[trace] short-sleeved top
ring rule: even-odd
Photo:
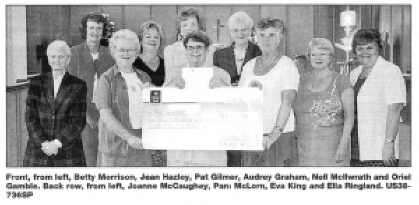
[[[303,126],[312,126],[313,129],[317,129],[320,127],[327,127],[339,125],[343,125],[344,119],[343,104],[341,99],[341,95],[346,89],[351,88],[351,84],[349,78],[333,71],[330,83],[325,90],[317,92],[311,91],[308,87],[308,82],[313,73],[307,73],[301,76],[299,90],[295,98],[294,108],[297,118],[297,124]]]
[[[357,98],[357,111],[359,148],[361,161],[368,160],[382,160],[382,149],[385,139],[387,112],[388,106],[392,104],[401,103],[406,104],[406,87],[405,82],[399,67],[379,56],[368,77],[360,89]],[[352,85],[354,86],[363,68],[359,66],[352,71],[350,75],[350,80]],[[397,159],[398,157],[398,143],[399,139],[397,134],[395,145],[395,153]]]
[[[282,91],[287,90],[293,90],[298,91],[299,79],[299,75],[298,70],[293,61],[288,56],[282,56],[275,66],[267,73],[261,76],[256,76],[254,73],[254,69],[257,57],[253,59],[244,65],[241,78],[238,86],[245,87],[249,87],[249,84],[253,81],[257,81],[262,84],[263,96],[263,133],[270,133],[276,124],[277,116],[282,103]],[[294,131],[294,114],[292,109],[289,118],[284,128],[284,132],[290,132]]]
[[[114,64],[109,70],[102,74],[98,82],[97,93],[97,100],[96,105],[98,110],[103,109],[111,109],[112,113],[116,118],[126,129],[135,134],[135,136],[141,136],[141,130],[134,130],[131,125],[129,117],[129,101],[127,85],[118,68]],[[148,82],[151,83],[150,77],[144,72],[138,69],[134,68],[134,70],[140,80],[144,83]],[[114,148],[109,143],[108,147],[102,147],[106,145],[99,145],[99,150],[106,152],[106,151],[110,151]]]
[[[156,71],[153,70],[145,64],[141,58],[137,58],[133,64],[134,66],[135,67],[148,74],[150,77],[152,81],[152,84],[156,86],[162,86],[164,82],[165,78],[165,68],[164,59],[160,57],[158,57],[159,59],[159,66],[158,66]]]

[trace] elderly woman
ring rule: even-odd
[[[187,52],[188,63],[170,68],[171,73],[166,76],[165,85],[182,89],[185,88],[185,82],[182,76],[182,67],[211,67],[213,66],[205,64],[208,50],[210,43],[209,37],[202,32],[190,32],[184,39],[183,42]],[[226,166],[227,164],[226,151],[194,151],[172,150],[167,150],[167,166]],[[227,72],[222,69],[217,67],[213,67],[213,76],[210,80],[208,87],[213,88],[230,86],[230,78]]]
[[[183,8],[179,14],[177,21],[178,28],[180,36],[180,41],[174,43],[174,44],[166,46],[164,50],[164,63],[166,67],[166,70],[172,68],[173,66],[177,66],[188,62],[186,51],[182,41],[190,32],[197,31],[203,31],[203,22],[202,18],[199,13],[197,9],[190,7],[192,8]],[[208,56],[211,56],[211,52],[207,52],[208,57],[207,58],[208,64],[212,64],[212,59]]]
[[[352,155],[351,166],[398,166],[398,134],[400,115],[400,111],[406,103],[406,88],[404,80],[399,67],[387,61],[380,56],[382,49],[381,37],[379,31],[372,29],[359,29],[355,35],[352,43],[352,47],[360,65],[351,72],[350,77],[351,82],[354,87],[355,99],[355,125],[352,134]]]
[[[229,73],[231,80],[231,85],[237,85],[238,81],[239,81],[242,68],[247,62],[257,56],[261,56],[261,52],[258,46],[250,42],[250,38],[253,26],[253,20],[244,12],[236,12],[229,18],[228,22],[228,26],[233,43],[230,46],[216,51],[213,56],[213,64],[225,70]],[[227,156],[228,160],[227,167],[237,167],[241,166],[241,151],[227,151]]]
[[[135,68],[133,65],[140,48],[140,44],[137,35],[133,32],[126,29],[116,31],[110,40],[109,46],[110,52],[114,59],[116,64],[107,70],[100,78],[98,82],[96,101],[97,108],[100,113],[99,134],[98,166],[152,166],[152,159],[149,151],[142,149],[142,129],[134,129],[131,123],[133,120],[129,113],[133,105],[130,101],[134,95],[141,95],[142,89],[149,86],[151,82],[150,78],[146,73]],[[134,116],[139,118],[142,116]]]
[[[300,79],[299,90],[296,97],[294,107],[296,115],[297,134],[298,144],[298,166],[349,166],[350,162],[350,155],[349,151],[350,139],[350,134],[352,129],[354,117],[353,110],[353,90],[350,83],[349,78],[333,71],[333,65],[332,61],[334,52],[333,44],[328,40],[323,38],[315,38],[310,41],[309,46],[308,57],[311,63],[312,71],[302,75]]]
[[[264,134],[263,143],[266,151],[262,152],[248,152],[247,154],[253,160],[245,160],[244,166],[280,166],[279,162],[270,162],[266,159],[270,152],[277,152],[273,149],[269,150],[270,146],[284,133],[290,132],[294,132],[294,115],[291,107],[294,101],[295,96],[298,89],[299,75],[298,71],[292,59],[279,53],[279,47],[284,35],[284,24],[280,19],[263,18],[256,24],[256,33],[258,41],[258,45],[262,52],[262,55],[251,60],[244,66],[239,84],[242,87],[257,87],[263,91],[263,103],[264,107],[263,114],[263,130]]]
[[[230,75],[232,84],[237,84],[238,80],[239,81],[242,68],[247,62],[257,56],[261,56],[261,52],[258,46],[250,42],[250,38],[253,26],[253,20],[244,12],[236,12],[229,18],[228,22],[228,26],[233,43],[230,46],[216,51],[213,56],[213,64],[227,71]]]
[[[101,13],[88,13],[83,17],[80,29],[82,37],[85,41],[79,45],[75,46],[71,48],[72,56],[68,69],[69,73],[80,78],[86,82],[88,88],[87,92],[87,116],[86,114],[87,125],[83,131],[82,135],[83,141],[83,145],[86,157],[87,166],[96,166],[98,143],[98,129],[97,131],[99,114],[94,103],[94,94],[97,82],[101,75],[110,67],[114,64],[114,62],[108,51],[107,47],[100,46],[100,39],[104,36],[106,36],[107,20]]]
[[[87,88],[86,83],[76,77],[69,74],[66,70],[71,57],[71,52],[69,46],[63,41],[58,40],[51,43],[47,48],[48,61],[51,68],[52,72],[44,73],[34,78],[30,83],[28,92],[26,114],[26,125],[28,130],[29,138],[27,144],[23,165],[33,167],[82,167],[86,166],[86,162],[82,142],[81,134],[86,124],[86,100]]]
[[[140,44],[141,44],[139,57],[135,61],[133,65],[137,68],[146,73],[151,77],[152,84],[156,86],[162,86],[164,82],[165,76],[165,71],[164,60],[158,54],[159,49],[162,43],[163,37],[163,31],[161,26],[155,22],[151,21],[148,21],[143,23],[140,27],[139,36]],[[166,166],[166,152],[162,150],[158,150],[152,153],[154,166]]]

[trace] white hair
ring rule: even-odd
[[[128,40],[129,42],[135,46],[136,51],[139,51],[140,47],[140,44],[139,39],[136,33],[128,29],[123,29],[119,30],[113,34],[109,42],[109,48],[112,54],[115,48],[118,44],[120,40]]]
[[[68,57],[68,62],[66,64],[68,65],[71,59],[71,50],[69,46],[65,41],[61,40],[55,40],[48,45],[46,53],[47,53],[47,56],[49,56],[53,48],[54,49],[63,49],[65,53]]]
[[[254,23],[252,19],[247,13],[239,11],[230,16],[229,20],[228,21],[228,27],[231,28],[239,23],[243,23],[246,27],[251,28],[253,27]]]
[[[48,45],[47,50],[47,55],[49,56],[50,53],[53,48],[60,48],[64,50],[69,57],[71,56],[71,50],[69,46],[65,41],[60,40],[56,40],[52,42]]]

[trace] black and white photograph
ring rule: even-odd
[[[415,181],[414,146],[412,123],[412,68],[415,64],[414,54],[414,7],[412,2],[315,2],[309,3],[283,2],[140,2],[20,3],[7,2],[4,6],[4,52],[6,90],[4,110],[3,167],[5,177],[3,198],[7,204],[63,202],[67,204],[85,203],[91,199],[101,203],[120,203],[129,201],[182,204],[253,204],[257,203],[366,204],[372,203],[389,204],[414,204],[418,185]]]

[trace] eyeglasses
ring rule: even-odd
[[[250,32],[251,30],[251,28],[233,28],[235,29],[230,29],[230,31],[234,33],[245,32]]]
[[[137,51],[135,49],[129,48],[128,49],[124,48],[120,48],[115,50],[120,53],[126,53],[126,52],[130,54],[134,53]]]
[[[194,50],[202,52],[200,51],[202,51],[206,48],[205,47],[201,45],[196,45],[198,46],[186,46],[186,49],[189,51],[194,51]]]

